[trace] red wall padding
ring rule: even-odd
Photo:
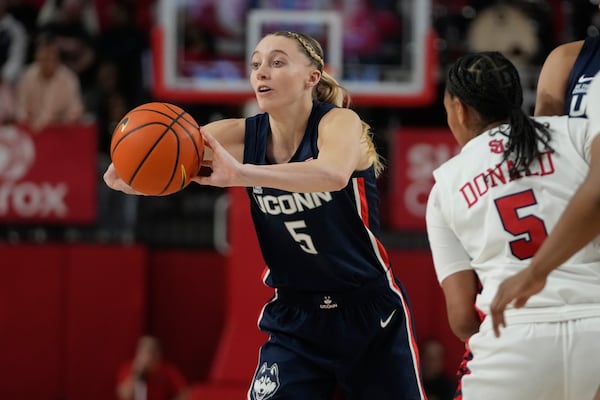
[[[0,399],[36,400],[41,399],[65,399],[114,400],[116,370],[119,363],[129,357],[142,330],[145,311],[145,249],[138,247],[116,247],[72,245],[22,245],[14,246],[1,244],[0,252]]]
[[[61,397],[64,384],[64,362],[62,351],[64,343],[64,283],[63,274],[65,262],[65,251],[63,247],[14,246],[0,245],[0,399],[57,399]]]
[[[257,328],[258,318],[263,306],[274,292],[262,283],[261,276],[264,269],[264,262],[261,255],[249,211],[249,200],[243,188],[230,188],[229,193],[229,219],[228,234],[231,248],[225,262],[226,282],[224,315],[226,316],[223,329],[207,381],[194,385],[192,393],[192,400],[215,398],[221,400],[238,400],[244,398],[252,378],[258,358],[258,349],[268,337]]]
[[[141,247],[125,247],[70,245],[0,245],[0,399],[16,398],[26,400],[63,398],[67,400],[114,400],[115,377],[119,363],[133,355],[137,338],[146,331],[157,335],[163,343],[166,357],[176,363],[192,383],[205,382],[195,388],[195,394],[219,393],[222,399],[237,398],[246,391],[256,362],[257,350],[264,337],[257,329],[256,320],[271,291],[261,283],[262,259],[257,251],[253,232],[236,228],[230,233],[240,245],[228,258],[215,253],[178,250],[148,250]],[[429,252],[391,250],[390,257],[394,270],[405,286],[411,302],[418,341],[434,336],[443,342],[448,350],[447,368],[451,374],[455,371],[462,354],[462,343],[453,337],[448,326],[442,292],[436,280]],[[241,211],[235,220],[246,218]]]
[[[217,351],[217,358],[211,369],[210,379],[214,382],[237,382],[245,389],[254,373],[257,364],[259,347],[267,338],[266,334],[260,332],[257,325],[259,316],[263,306],[273,294],[273,290],[263,284],[262,277],[265,267],[254,230],[249,210],[249,201],[244,188],[229,188],[230,207],[228,231],[231,249],[226,260],[226,279],[227,284],[225,313],[226,317],[224,329]]]
[[[443,293],[437,281],[430,252],[426,250],[391,250],[389,254],[395,274],[401,281],[406,289],[411,305],[418,343],[428,339],[437,339],[446,347],[446,369],[449,374],[454,375],[462,358],[464,351],[464,344],[453,335],[448,323]]]
[[[105,400],[114,398],[118,365],[132,355],[137,341],[143,331],[143,319],[145,311],[145,299],[146,251],[140,247],[120,247],[86,246],[71,246],[68,253],[66,286],[67,302],[66,312],[67,320],[66,329],[65,356],[66,362],[65,399]]]
[[[226,293],[224,257],[214,252],[203,251],[163,250],[155,250],[150,252],[148,291],[150,331],[159,338],[163,344],[165,357],[177,365],[189,381],[201,381],[207,378],[219,340],[225,317],[225,301]]]

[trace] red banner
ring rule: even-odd
[[[449,129],[437,128],[403,128],[394,134],[392,149],[391,187],[390,192],[391,197],[390,206],[391,226],[396,229],[421,230],[426,229],[425,216],[427,198],[434,182],[432,171],[459,151],[459,147]]]
[[[9,125],[0,127],[0,222],[33,223],[93,223],[96,219],[97,163],[97,133],[95,124],[53,126],[33,135],[26,127]]]

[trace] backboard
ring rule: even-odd
[[[393,106],[410,106],[427,105],[435,99],[435,75],[437,67],[434,38],[430,24],[430,0],[362,0],[350,1],[326,0],[159,0],[157,7],[158,24],[152,32],[154,94],[156,98],[171,101],[209,103],[239,103],[254,98],[248,80],[250,53],[263,35],[280,30],[300,31],[315,37],[323,45],[327,70],[350,92],[354,104]]]

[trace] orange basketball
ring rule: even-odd
[[[128,112],[114,129],[111,141],[111,157],[115,168],[120,177],[135,190],[147,195],[167,195],[180,191],[189,184],[191,178],[198,174],[204,148],[204,144],[199,131],[199,127],[194,118],[181,108],[172,104],[157,102],[151,102],[137,107]]]

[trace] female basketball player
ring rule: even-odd
[[[600,340],[600,257],[594,245],[588,245],[548,277],[546,288],[519,309],[509,308],[506,312],[508,324],[499,338],[495,337],[490,319],[486,318],[479,324],[478,312],[489,315],[491,301],[501,281],[526,267],[588,171],[591,144],[600,132],[588,129],[587,119],[562,117],[529,118],[522,110],[523,94],[517,69],[503,56],[495,51],[464,56],[449,69],[444,100],[449,126],[462,149],[459,154],[442,165],[434,173],[436,182],[430,194],[427,209],[427,229],[437,275],[445,295],[450,323],[457,336],[468,342],[473,356],[466,364],[469,373],[462,377],[462,399],[592,399],[599,381]],[[477,289],[477,277],[481,283],[481,293]]]
[[[250,79],[260,108],[265,112],[246,119],[230,119],[209,123],[201,132],[210,151],[212,174],[194,179],[202,185],[247,187],[255,229],[268,270],[264,282],[275,289],[275,296],[264,308],[259,325],[270,337],[261,348],[258,366],[247,398],[256,400],[331,399],[336,385],[342,388],[346,399],[424,399],[409,307],[403,288],[393,275],[386,252],[378,238],[379,226],[377,206],[376,177],[382,166],[371,139],[368,126],[352,111],[344,106],[345,93],[338,83],[324,71],[323,49],[314,39],[301,33],[280,32],[264,36],[252,54]],[[132,193],[111,165],[104,176],[109,187]]]

